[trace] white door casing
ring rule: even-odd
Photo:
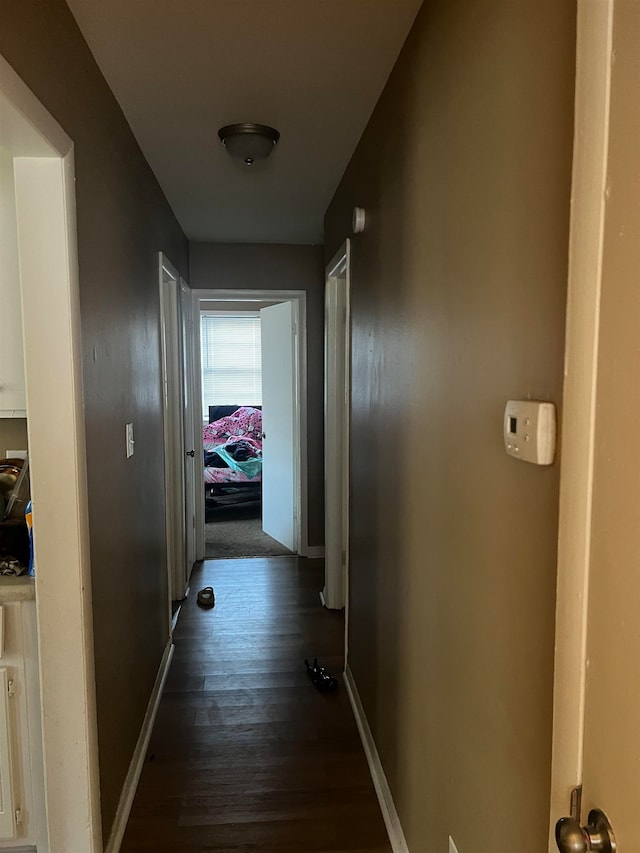
[[[185,522],[185,586],[187,583],[196,558],[195,461],[197,451],[193,444],[195,408],[200,398],[194,395],[193,380],[193,321],[191,291],[186,282],[181,278],[180,283],[181,347],[182,354],[181,371],[183,430],[184,498]]]
[[[80,850],[92,853],[102,851],[100,807],[86,468],[75,209],[75,189],[73,143],[7,63],[0,56],[0,143],[14,158],[17,224],[22,306],[34,537],[38,556],[36,600],[41,698],[41,715],[46,822],[38,828],[38,850]],[[66,489],[58,489],[60,465],[66,472]]]
[[[292,302],[284,302],[261,310],[263,445],[262,492],[262,522],[264,532],[293,551],[297,551],[298,541],[296,526],[296,464],[294,442],[295,366],[295,335],[293,307]]]
[[[301,556],[321,556],[324,549],[308,546],[307,410],[307,343],[306,322],[307,312],[305,291],[287,290],[191,290],[195,317],[199,317],[200,310],[210,310],[215,303],[229,303],[255,310],[257,303],[278,303],[288,301],[292,303],[296,329],[294,340],[295,355],[294,384],[294,425],[295,493],[294,507],[297,533],[295,549]],[[196,549],[197,559],[205,559],[204,483],[203,466],[196,463]],[[194,387],[200,392],[202,381],[201,374],[200,327],[199,322],[194,326],[193,345],[194,369]],[[203,453],[200,402],[194,420],[196,458],[202,459]]]
[[[204,560],[206,555],[205,534],[204,470],[204,450],[202,429],[203,417],[200,400],[202,384],[201,338],[200,321],[200,300],[198,291],[191,290],[191,314],[193,319],[192,332],[192,372],[193,444],[196,455],[197,463],[194,468],[195,506],[195,557],[197,561]]]
[[[568,814],[571,788],[583,785],[581,824],[585,825],[591,808],[603,809],[611,821],[621,853],[640,850],[640,823],[637,812],[637,793],[640,788],[640,680],[636,666],[640,651],[640,623],[637,616],[640,597],[640,458],[633,443],[640,421],[640,368],[637,343],[640,338],[640,105],[640,4],[621,0],[579,1],[578,6],[578,48],[575,134],[560,504],[553,751],[549,851],[558,850],[553,834],[557,819]]]
[[[331,609],[340,609],[346,606],[348,595],[349,513],[349,448],[350,414],[350,242],[348,239],[327,268],[325,291],[325,396],[324,415],[325,437],[325,584],[322,596],[325,606]]]
[[[171,601],[179,600],[185,595],[186,583],[185,483],[184,447],[182,361],[183,357],[181,338],[179,273],[160,251],[159,265],[160,335],[163,396],[163,410],[166,544],[169,595],[167,605],[168,620],[171,625]]]

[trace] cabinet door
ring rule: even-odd
[[[2,332],[0,336],[0,417],[26,417],[26,411],[20,282],[13,163],[11,155],[0,147],[0,303],[2,307]]]
[[[10,735],[9,680],[7,668],[3,666],[0,670],[0,839],[10,839],[15,838],[16,832],[15,820],[14,787],[11,763],[11,739]]]

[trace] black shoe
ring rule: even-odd
[[[331,692],[337,690],[339,681],[322,667],[318,665],[317,658],[314,658],[313,666],[309,664],[308,659],[304,661],[308,673],[313,683],[320,692]]]

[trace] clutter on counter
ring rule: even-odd
[[[28,458],[9,458],[0,461],[0,509],[2,513],[0,521],[0,576],[19,576],[33,572],[33,549],[32,545],[30,484]]]

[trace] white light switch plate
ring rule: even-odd
[[[459,853],[459,852],[451,836],[449,836],[449,848],[448,853]]]

